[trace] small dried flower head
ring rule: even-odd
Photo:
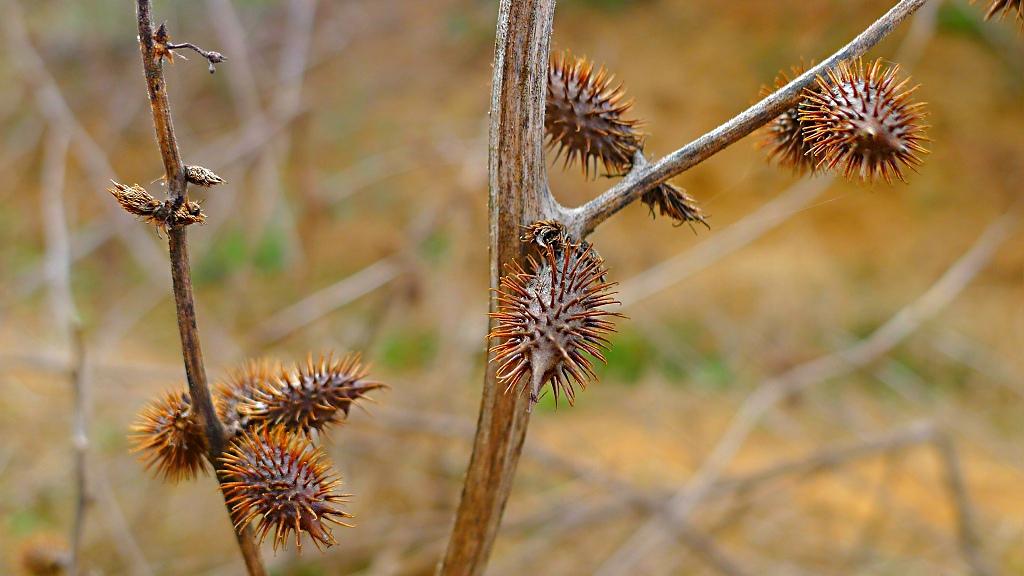
[[[350,495],[335,492],[341,482],[324,453],[303,436],[290,433],[281,427],[273,430],[248,431],[231,443],[222,457],[224,480],[222,487],[237,529],[255,522],[255,530],[261,544],[273,531],[273,548],[284,546],[293,531],[297,549],[301,551],[301,532],[307,532],[318,549],[337,543],[328,523],[350,526],[342,520],[353,517],[339,508]]]
[[[207,446],[204,433],[192,409],[189,395],[185,392],[169,392],[152,402],[140,412],[132,429],[135,452],[140,452],[147,469],[155,467],[158,475],[171,482],[192,479],[205,469],[205,457]]]
[[[217,385],[215,399],[218,416],[224,424],[229,434],[234,436],[251,423],[248,403],[254,400],[257,390],[268,387],[280,373],[282,369],[280,363],[267,359],[255,359],[247,362],[241,367],[230,372],[226,379]]]
[[[321,355],[316,362],[310,354],[305,365],[298,365],[292,370],[280,370],[277,377],[266,381],[245,404],[251,421],[258,425],[279,426],[309,435],[339,421],[348,415],[352,405],[365,397],[368,392],[385,387],[382,383],[367,380],[367,370],[362,363],[358,354],[351,354],[335,361],[332,355]]]
[[[986,13],[985,19],[988,20],[997,15],[1001,19],[1009,15],[1015,15],[1020,22],[1024,25],[1024,0],[991,0]]]
[[[641,201],[649,207],[652,217],[656,207],[660,215],[670,217],[677,225],[688,224],[692,227],[692,223],[699,223],[710,229],[703,212],[692,197],[683,190],[670,183],[666,182],[641,195]]]
[[[499,380],[508,391],[525,379],[531,405],[538,401],[541,387],[551,381],[555,402],[563,394],[572,406],[575,396],[574,383],[585,389],[588,380],[596,378],[591,366],[591,357],[605,361],[601,351],[609,343],[604,336],[615,329],[608,318],[622,316],[605,309],[615,303],[611,287],[604,279],[606,273],[602,259],[594,253],[590,246],[582,243],[568,245],[559,253],[550,245],[544,249],[542,264],[530,260],[530,267],[536,273],[528,273],[516,264],[511,265],[501,280],[501,287],[498,293],[498,311],[490,315],[499,322],[488,337],[501,340],[491,348]]]
[[[107,190],[112,194],[125,211],[131,214],[145,218],[150,217],[158,211],[162,207],[162,202],[153,197],[150,193],[138,184],[134,184],[130,186],[111,180],[113,186]]]
[[[210,187],[227,182],[211,170],[201,166],[190,165],[185,167],[187,181],[192,184],[204,187]]]
[[[818,160],[811,152],[812,147],[805,138],[803,130],[803,123],[800,119],[800,103],[783,112],[765,127],[763,140],[759,143],[759,147],[768,148],[768,159],[790,168],[796,173],[814,172]],[[792,78],[784,71],[780,71],[775,80],[773,89],[763,87],[760,96],[765,97],[788,84],[792,79],[804,73],[805,69],[803,65],[791,67]]]
[[[139,217],[147,223],[153,225],[162,230],[174,225],[189,225],[205,222],[205,217],[200,206],[197,202],[191,201],[182,202],[172,216],[171,210],[173,206],[170,201],[160,201],[138,184],[128,186],[112,180],[113,186],[107,190],[127,212]]]
[[[841,165],[844,177],[870,181],[880,177],[889,183],[896,177],[905,182],[902,167],[914,168],[922,163],[919,155],[927,153],[922,144],[927,141],[924,132],[926,127],[921,124],[923,103],[910,103],[910,97],[916,88],[905,89],[909,79],[898,82],[898,65],[887,69],[879,59],[868,65],[860,59],[852,63],[843,63],[828,72],[828,79],[819,77],[817,90],[806,91],[800,118],[804,125],[804,136],[812,146],[810,153],[820,157],[819,165],[831,169]]]
[[[174,54],[168,45],[170,42],[170,36],[167,27],[167,23],[163,22],[153,34],[153,47],[154,53],[158,61],[165,59],[172,64],[174,60]]]
[[[569,242],[569,238],[565,226],[556,220],[539,220],[525,227],[523,232],[520,237],[521,241],[528,244],[536,244],[539,248],[544,248],[550,245],[557,248]]]
[[[65,573],[69,565],[70,557],[66,544],[62,538],[46,533],[33,536],[21,543],[19,552],[20,564],[24,573],[31,576],[59,576]]]
[[[638,122],[624,117],[631,107],[633,102],[624,100],[625,92],[621,84],[615,85],[613,76],[602,67],[595,70],[593,63],[584,58],[576,58],[568,52],[553,55],[549,66],[545,116],[545,127],[550,147],[557,147],[559,156],[564,153],[566,167],[578,159],[586,176],[596,172],[599,160],[607,173],[623,173],[632,165],[634,154],[642,148],[643,140],[637,129]]]

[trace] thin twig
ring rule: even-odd
[[[981,551],[981,541],[977,530],[974,509],[970,501],[957,451],[952,441],[947,434],[940,432],[934,436],[933,443],[943,465],[946,484],[957,520],[958,542],[963,556],[968,565],[976,576],[990,576],[994,573]]]
[[[86,462],[88,444],[87,431],[87,388],[88,376],[84,338],[81,328],[76,326],[72,334],[73,350],[73,369],[70,375],[73,394],[72,443],[74,454],[74,472],[76,501],[71,532],[71,552],[68,569],[69,576],[76,576],[79,569],[81,545],[87,506],[89,501]]]
[[[580,207],[571,209],[561,209],[560,219],[575,237],[584,238],[605,220],[659,184],[697,165],[766,124],[799,101],[804,89],[812,84],[816,78],[843,61],[858,57],[877,44],[896,28],[900,23],[924,4],[928,0],[900,0],[896,5],[844,47],[788,84],[723,124],[681,148],[650,164],[640,163],[616,185],[595,199]]]
[[[815,384],[848,374],[882,356],[907,338],[925,322],[948,306],[993,257],[999,247],[1011,237],[1019,224],[1020,214],[1018,204],[987,227],[968,251],[959,259],[920,297],[902,309],[869,336],[847,348],[797,366],[783,374],[765,381],[747,398],[723,435],[704,463],[687,484],[678,490],[669,505],[671,519],[676,522],[688,519],[693,510],[705,497],[766,413],[784,399]],[[661,530],[659,519],[652,519],[629,538],[625,544],[608,559],[599,574],[606,576],[625,574],[636,561],[659,543]]]
[[[204,365],[197,324],[190,272],[186,226],[172,224],[167,230],[174,295],[186,374],[193,407],[205,431],[209,447],[208,458],[216,471],[220,469],[219,457],[226,440],[225,431],[215,411]],[[169,199],[175,207],[186,201],[187,189],[184,167],[175,137],[169,102],[160,54],[155,43],[151,12],[151,0],[137,0],[138,37],[156,135],[165,169],[165,178],[168,185]],[[248,527],[235,532],[249,574],[262,576],[266,573],[251,531]]]

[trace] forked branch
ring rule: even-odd
[[[768,123],[784,111],[798,103],[804,90],[814,82],[817,76],[821,76],[841,62],[861,56],[887,36],[904,20],[929,0],[900,0],[897,4],[844,47],[805,72],[786,85],[728,121],[679,149],[652,163],[635,163],[633,169],[616,185],[598,197],[578,208],[563,209],[560,219],[577,239],[586,237],[600,224],[656,186],[702,162]]]
[[[225,431],[216,413],[206,375],[197,324],[190,272],[186,226],[171,222],[167,228],[174,295],[183,356],[191,401],[205,432],[208,443],[208,458],[215,469],[221,469],[219,458],[225,444]],[[156,135],[165,169],[165,176],[169,193],[168,201],[175,210],[186,201],[187,188],[186,173],[176,141],[162,64],[170,47],[159,40],[153,26],[151,0],[137,0],[138,37]],[[250,575],[262,575],[266,572],[249,528],[235,533]],[[166,42],[166,30],[162,40]]]

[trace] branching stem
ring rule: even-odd
[[[205,430],[209,446],[208,458],[215,469],[220,470],[219,456],[226,442],[225,430],[215,411],[204,365],[196,317],[188,254],[187,227],[171,223],[167,230],[174,295],[184,363],[192,404]],[[170,203],[177,206],[186,200],[187,188],[184,167],[176,141],[161,59],[154,40],[151,0],[136,0],[140,48],[156,135],[164,165]],[[235,532],[249,575],[264,576],[266,572],[250,529]]]
[[[843,61],[861,56],[887,36],[904,20],[929,0],[900,0],[897,4],[844,47],[805,72],[786,85],[720,126],[653,163],[635,163],[629,174],[613,187],[598,197],[578,208],[562,209],[559,218],[575,237],[582,238],[590,234],[597,226],[659,184],[697,165],[771,121],[781,113],[799,102],[803,90],[814,82],[816,78]]]

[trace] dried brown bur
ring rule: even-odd
[[[245,410],[253,424],[287,428],[292,431],[309,435],[315,430],[320,431],[348,416],[351,406],[358,401],[364,399],[369,392],[386,387],[381,383],[367,380],[367,369],[362,363],[358,354],[351,354],[337,360],[331,355],[322,355],[315,361],[309,356],[305,365],[298,365],[292,370],[281,369],[273,379],[264,380],[250,399],[246,400]]]
[[[172,213],[171,209],[173,205],[171,201],[160,201],[138,184],[128,186],[112,180],[113,186],[108,189],[125,211],[141,218],[144,222],[153,225],[162,230],[172,226],[197,224],[205,221],[205,215],[202,211],[199,203],[192,201],[185,201]]]
[[[189,165],[185,167],[187,183],[208,188],[220,184],[226,183],[225,180],[211,170],[201,166]]]
[[[279,362],[268,359],[255,359],[247,362],[240,368],[233,370],[224,381],[217,383],[215,401],[218,416],[224,424],[229,435],[234,435],[249,426],[251,417],[249,403],[254,400],[257,390],[268,387],[281,372],[282,368]]]
[[[708,224],[702,211],[694,199],[683,190],[666,181],[641,196],[641,201],[647,206],[654,217],[656,207],[660,215],[669,217],[678,225],[700,223],[710,230],[710,225]]]
[[[987,10],[985,19],[988,20],[998,15],[1000,19],[1004,18],[1009,15],[1015,15],[1020,23],[1024,25],[1024,0],[992,0]]]
[[[509,267],[498,291],[498,311],[490,315],[499,322],[488,336],[501,341],[490,350],[493,354],[492,362],[498,363],[497,376],[507,393],[521,381],[527,381],[531,407],[539,400],[541,388],[549,381],[556,404],[562,394],[572,406],[575,398],[575,384],[584,390],[588,381],[596,378],[590,358],[606,361],[601,351],[610,344],[605,336],[615,330],[610,318],[623,316],[606,310],[609,305],[618,304],[613,298],[612,285],[604,280],[606,271],[602,260],[589,245],[569,243],[559,247],[548,245],[543,249],[543,260],[539,263],[530,258],[529,267],[535,273],[528,273],[516,264]]]
[[[758,143],[759,147],[768,149],[768,159],[791,169],[797,174],[816,172],[816,165],[819,159],[811,151],[812,146],[805,137],[803,129],[804,124],[800,118],[800,103],[784,111],[762,129],[763,139]],[[766,97],[785,86],[793,79],[804,73],[806,69],[803,65],[791,67],[792,76],[781,70],[774,80],[774,89],[763,87],[760,93],[761,97]]]
[[[910,98],[917,87],[906,89],[909,79],[897,82],[899,66],[885,67],[879,59],[868,65],[860,58],[852,63],[842,63],[828,72],[828,78],[818,77],[817,90],[806,90],[800,118],[804,125],[804,136],[812,146],[811,154],[819,157],[818,165],[832,169],[839,166],[846,178],[873,181],[880,177],[890,184],[894,178],[906,182],[902,170],[905,166],[912,169],[922,164],[920,156],[928,152],[924,147],[926,126],[921,123],[924,103],[911,103]]]
[[[239,530],[253,522],[260,544],[272,531],[274,551],[285,544],[294,531],[296,548],[301,552],[301,532],[307,533],[319,550],[337,543],[329,524],[348,526],[343,520],[353,517],[339,508],[352,495],[335,492],[342,483],[323,451],[314,447],[308,438],[289,432],[283,428],[249,431],[232,442],[221,458],[223,469],[223,491],[235,525]]]
[[[603,66],[595,70],[594,64],[585,58],[576,58],[568,52],[553,55],[549,67],[545,114],[545,127],[550,147],[557,147],[558,156],[565,154],[565,167],[579,160],[585,174],[589,176],[597,171],[598,161],[602,164],[606,172],[615,174],[627,171],[632,164],[634,154],[642,149],[643,137],[636,129],[638,121],[623,117],[632,106],[632,102],[624,99],[625,91],[621,83],[614,85],[614,78]]]
[[[167,481],[175,483],[181,480],[191,480],[206,469],[205,459],[207,444],[202,428],[192,408],[189,395],[184,390],[167,393],[147,406],[140,412],[132,428],[133,452],[140,452],[147,469],[155,467],[158,475]]]

